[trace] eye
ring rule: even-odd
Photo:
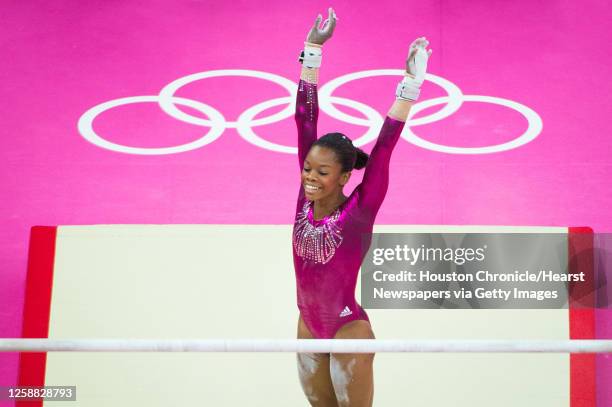
[[[310,170],[310,168],[308,168],[304,167],[303,170],[307,172],[311,171]]]
[[[327,173],[321,172],[319,170],[320,175],[325,176],[323,175],[327,175]]]

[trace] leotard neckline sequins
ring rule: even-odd
[[[345,205],[346,205],[351,198],[354,192],[354,190],[347,198],[347,199],[340,204],[337,208],[328,215],[318,220],[314,219],[314,201],[307,200],[308,208],[307,217],[309,221],[313,226],[317,226],[328,222],[330,218],[334,218],[338,216],[335,216],[340,213]]]

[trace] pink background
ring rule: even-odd
[[[196,1],[53,1],[3,1],[3,23],[0,27],[2,96],[1,100],[3,198],[0,202],[4,234],[0,235],[0,337],[20,337],[29,230],[32,225],[185,223],[290,224],[299,182],[296,155],[263,150],[242,139],[231,127],[217,141],[192,151],[166,155],[134,155],[105,150],[85,140],[76,129],[79,118],[88,108],[113,99],[142,95],[156,95],[167,83],[189,74],[218,69],[249,69],[276,74],[297,82],[300,68],[297,58],[313,19],[332,5],[340,19],[333,39],[325,45],[320,84],[347,73],[373,69],[403,69],[408,45],[417,36],[426,35],[434,51],[427,71],[455,83],[465,94],[495,96],[522,103],[537,112],[543,121],[543,130],[533,142],[507,152],[479,155],[449,154],[426,150],[400,139],[391,166],[391,187],[377,220],[378,224],[473,224],[563,226],[590,226],[597,232],[612,232],[612,167],[609,120],[611,12],[606,2],[532,1],[381,1],[291,2],[272,0],[231,3]],[[181,145],[201,137],[209,128],[184,123],[167,115],[154,103],[137,103],[117,107],[101,114],[94,122],[96,132],[111,142],[149,148]],[[502,143],[518,137],[528,124],[515,110],[487,103],[467,102],[455,114],[441,121],[411,129],[429,141],[456,146],[475,147]],[[255,78],[224,77],[197,81],[179,90],[176,95],[204,102],[232,121],[253,104],[288,95],[280,86]],[[394,99],[396,77],[383,76],[353,81],[333,94],[365,103],[385,115]],[[292,116],[279,122],[253,128],[263,139],[294,146],[296,134]],[[598,399],[601,406],[612,405],[612,396],[603,384],[612,382],[612,357],[598,355]],[[365,131],[365,127],[345,123],[320,112],[319,132],[341,131],[355,139]],[[17,354],[0,354],[0,386],[16,382]],[[597,311],[597,337],[612,339],[610,310]],[[445,95],[439,87],[427,81],[422,90],[422,99]],[[362,118],[360,112],[339,106],[342,111]],[[362,176],[356,171],[350,187]],[[194,110],[181,107],[184,111],[198,116]]]

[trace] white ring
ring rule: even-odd
[[[264,139],[258,135],[247,125],[256,114],[269,108],[284,103],[294,103],[289,106],[294,109],[295,103],[291,97],[286,97],[269,100],[256,105],[248,109],[242,113],[238,120],[237,132],[247,141],[259,147],[273,151],[293,154],[297,154],[297,147],[293,147],[274,143]],[[359,110],[367,116],[371,122],[376,123],[380,122],[377,127],[383,124],[379,113],[368,105],[342,98],[336,97],[328,97],[336,103],[352,107]],[[378,134],[378,129],[372,125],[366,134],[353,141],[353,144],[358,147],[371,141],[377,138]]]
[[[177,119],[191,124],[203,126],[212,126],[216,124],[209,120],[189,115],[175,107],[172,101],[176,91],[182,87],[195,81],[202,79],[223,76],[241,76],[252,77],[271,81],[285,88],[289,93],[290,97],[295,98],[296,92],[296,84],[292,81],[281,76],[265,72],[251,70],[233,69],[226,70],[214,70],[197,73],[186,76],[173,81],[162,88],[159,94],[159,102],[161,109],[169,115]],[[282,120],[294,114],[291,103],[286,108],[268,117],[256,120],[250,123],[251,126],[258,126]],[[224,121],[224,128],[235,128],[244,124],[239,121]]]
[[[79,119],[77,126],[80,133],[85,139],[97,146],[113,151],[124,153],[142,155],[158,155],[179,153],[196,149],[212,142],[223,134],[224,128],[219,126],[213,127],[203,136],[199,139],[192,142],[176,146],[160,148],[151,148],[131,147],[109,142],[98,135],[93,129],[93,121],[99,114],[114,107],[133,103],[152,102],[158,102],[158,96],[135,96],[111,100],[95,106],[86,111]],[[173,99],[175,103],[187,106],[197,110],[210,117],[212,123],[223,123],[225,120],[222,114],[212,107],[203,103],[194,100],[175,97]]]
[[[340,86],[352,81],[359,79],[376,76],[403,76],[405,71],[396,69],[380,69],[378,70],[369,70],[356,72],[344,75],[334,79],[328,82],[319,89],[319,102],[321,110],[325,110],[328,115],[337,119],[353,124],[374,127],[371,121],[348,115],[335,108],[332,104],[333,100],[330,94]],[[407,121],[406,125],[413,126],[427,124],[448,117],[458,110],[461,106],[462,102],[461,98],[462,94],[461,90],[453,83],[443,78],[430,74],[426,74],[425,79],[443,88],[451,99],[445,107],[431,115]],[[359,110],[356,105],[351,104],[356,102],[349,99],[343,99],[351,103],[346,106]],[[412,111],[417,106],[425,102],[418,102],[411,107]],[[379,113],[380,123],[382,123],[382,118]]]
[[[526,131],[516,139],[501,144],[482,147],[457,147],[438,144],[422,139],[412,132],[409,126],[405,126],[402,132],[401,137],[418,146],[429,150],[453,154],[483,154],[494,153],[513,149],[528,143],[536,138],[542,130],[543,126],[542,120],[538,114],[528,107],[517,102],[501,98],[488,96],[476,95],[464,95],[460,97],[465,101],[471,102],[478,101],[501,105],[515,110],[522,114],[528,121],[528,127]],[[417,113],[419,111],[435,105],[448,102],[449,97],[445,96],[424,101],[414,106],[411,110],[410,115]]]

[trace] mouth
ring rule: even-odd
[[[305,184],[307,183],[303,184],[305,192],[311,194],[313,194],[319,191],[322,188],[309,184]]]

